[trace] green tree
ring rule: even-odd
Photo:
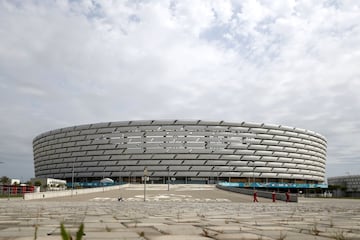
[[[42,184],[40,180],[36,180],[34,183],[35,186],[41,186]]]
[[[27,180],[26,185],[31,186],[33,186],[33,183],[30,181],[28,181]]]
[[[1,183],[4,184],[10,184],[11,183],[11,179],[10,178],[6,176],[2,176],[0,180]]]

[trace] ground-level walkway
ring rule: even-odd
[[[64,222],[67,229],[74,233],[82,222],[85,226],[85,234],[83,239],[146,239],[150,240],[183,239],[284,239],[288,240],[309,239],[360,239],[360,200],[322,199],[300,199],[299,203],[272,202],[268,199],[259,199],[259,203],[253,203],[251,196],[241,195],[220,190],[208,185],[171,185],[169,192],[166,185],[147,185],[146,199],[144,203],[144,185],[132,185],[125,188],[83,195],[27,201],[21,200],[0,200],[0,239],[30,240],[35,239],[61,239],[59,227],[60,222]],[[117,201],[120,196],[125,201]]]
[[[146,202],[166,201],[169,202],[233,202],[241,202],[245,203],[254,201],[252,196],[239,194],[217,189],[215,185],[185,185],[181,184],[177,185],[147,184],[146,189],[145,198]],[[142,184],[128,184],[117,189],[108,191],[104,187],[104,191],[95,193],[69,196],[58,198],[47,199],[47,201],[116,201],[120,198],[124,201],[130,202],[135,201],[144,201],[144,196],[145,186]],[[271,202],[269,199],[263,198],[258,198],[259,202]]]

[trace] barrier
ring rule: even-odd
[[[0,195],[7,195],[12,196],[21,195],[25,193],[29,193],[34,192],[35,188],[34,186],[22,185],[8,185],[4,184],[6,185],[0,185]]]
[[[216,186],[217,188],[222,190],[234,192],[243,194],[248,195],[253,195],[254,191],[254,189],[241,188],[231,187],[227,187],[217,184]],[[260,197],[272,199],[272,192],[267,191],[263,191],[256,189],[258,197]],[[286,197],[285,192],[281,193],[277,192],[276,195],[276,200],[285,201],[286,201]],[[290,198],[289,201],[292,202],[298,202],[298,198],[297,194],[290,194]]]
[[[123,185],[109,186],[94,188],[78,189],[59,191],[38,192],[34,193],[25,193],[24,196],[24,200],[31,200],[49,198],[61,197],[77,195],[84,194],[99,192],[114,190],[127,187],[128,185],[129,184],[125,184]]]

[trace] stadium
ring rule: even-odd
[[[208,183],[225,182],[232,183],[245,187],[281,187],[312,188],[317,187],[323,183],[325,179],[326,150],[327,144],[326,139],[321,135],[312,131],[299,128],[271,124],[246,122],[236,123],[220,121],[155,120],[131,121],[109,122],[81,125],[52,130],[41,134],[34,138],[33,145],[35,177],[62,179],[72,182],[85,183],[98,182],[102,179],[109,178],[117,182],[142,182],[144,173],[150,183]]]

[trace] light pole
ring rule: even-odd
[[[146,166],[144,169],[144,203],[146,200],[146,182],[148,174],[148,171]]]
[[[253,188],[255,191],[255,174],[254,176],[255,170],[255,161],[252,161],[253,165]]]
[[[73,195],[74,183],[74,172],[75,158],[74,159],[72,167],[72,186],[71,195]]]
[[[168,166],[168,192],[170,189],[170,166]]]
[[[121,182],[121,166],[119,169],[119,188],[120,190]]]
[[[103,177],[102,182],[103,180],[102,184],[103,188],[103,193],[104,191],[105,187],[104,189],[105,185],[105,179],[104,181],[105,177],[105,168],[106,168],[104,165],[103,173]]]

